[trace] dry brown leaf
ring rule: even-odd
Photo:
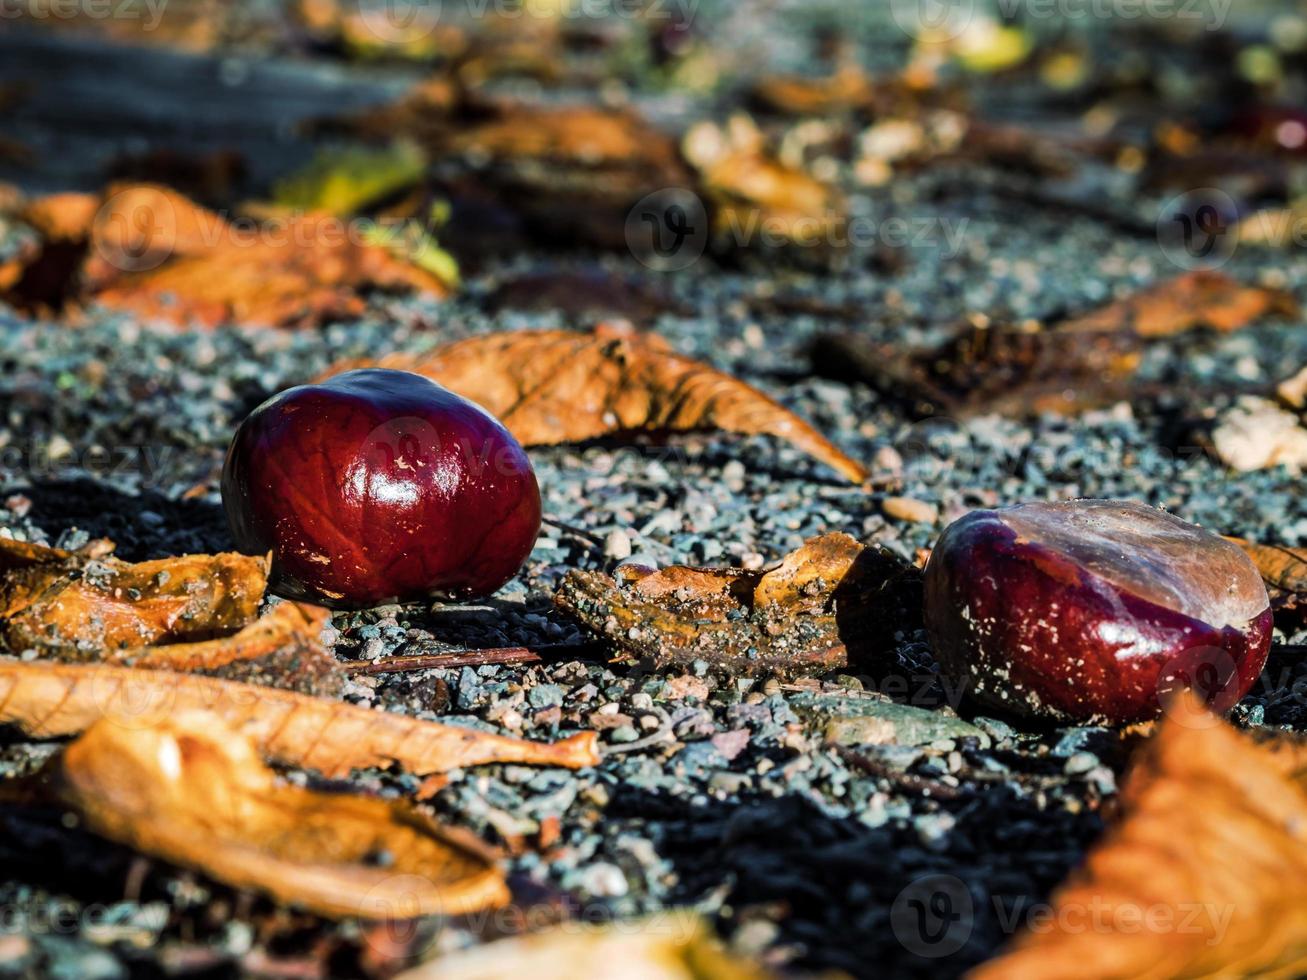
[[[577,977],[594,977],[606,980],[762,980],[773,975],[757,964],[725,953],[702,918],[687,910],[680,915],[674,909],[646,921],[603,926],[571,926],[503,940],[438,958],[402,974],[395,980],[503,980],[508,977],[528,977],[532,980],[572,980]]]
[[[238,888],[254,889],[324,916],[394,919],[436,914],[459,914],[507,903],[510,894],[490,852],[471,835],[445,829],[406,803],[318,792],[283,783],[259,758],[254,744],[217,715],[197,710],[166,718],[148,727],[124,727],[107,718],[94,724],[34,778],[49,796],[78,813],[86,829],[139,851],[203,873]]]
[[[256,742],[265,756],[279,763],[317,769],[329,777],[343,776],[358,768],[398,766],[418,775],[495,762],[585,767],[598,763],[595,733],[586,731],[553,743],[532,742],[467,728],[445,725],[275,688],[198,675],[103,665],[0,662],[0,724],[12,723],[34,738],[53,738],[79,733],[104,716],[130,728],[148,727],[173,714],[196,709],[212,711]]]
[[[829,377],[864,380],[905,404],[918,418],[942,415],[959,417],[991,412],[1018,415],[1052,412],[1068,414],[1136,396],[1142,385],[1134,378],[1148,342],[1193,329],[1235,330],[1266,314],[1290,314],[1296,309],[1292,298],[1283,291],[1244,286],[1217,272],[1193,272],[1163,281],[1084,315],[1052,324],[965,323],[938,346],[905,351],[898,345],[875,341],[859,333],[837,333],[818,339],[810,352],[816,370]]]
[[[627,248],[626,222],[630,210],[646,195],[665,188],[691,187],[693,177],[680,156],[675,140],[632,110],[579,106],[542,106],[488,101],[469,97],[461,84],[444,77],[425,81],[394,106],[371,111],[347,126],[362,134],[392,140],[401,135],[416,140],[449,177],[451,196],[487,202],[501,216],[505,209],[552,244],[569,238],[612,248]],[[458,69],[461,76],[487,69],[469,62]]]
[[[876,93],[875,84],[857,65],[845,64],[829,76],[819,78],[785,75],[764,76],[753,87],[749,96],[764,109],[787,115],[806,116],[833,114],[868,107]]]
[[[1129,331],[1145,338],[1164,337],[1199,328],[1228,332],[1238,329],[1265,315],[1296,316],[1298,307],[1292,296],[1284,290],[1245,286],[1223,273],[1207,270],[1195,270],[1157,283],[1090,313],[1059,324],[1059,330],[1100,331]]]
[[[362,227],[322,213],[299,214],[274,223],[232,223],[166,188],[147,184],[112,186],[102,195],[65,194],[32,202],[21,216],[44,236],[41,251],[27,257],[19,276],[0,296],[20,309],[40,311],[69,302],[90,301],[145,317],[213,326],[225,322],[297,326],[360,315],[366,308],[365,295],[373,291],[420,292],[442,297],[450,292],[445,281],[400,257],[384,244],[369,239]]]
[[[920,608],[920,572],[911,565],[880,549],[863,546],[846,534],[834,533],[812,538],[768,572],[672,566],[622,581],[597,572],[573,571],[566,576],[556,597],[557,604],[631,656],[651,659],[656,664],[688,664],[700,659],[742,674],[770,671],[788,674],[824,672],[865,660],[883,648],[891,632],[885,626],[906,609]]]
[[[88,651],[197,640],[240,629],[255,619],[266,586],[268,560],[231,553],[162,559],[132,564],[106,556],[113,546],[104,541],[78,553],[0,538],[0,637],[6,647],[17,652],[24,649]]]
[[[1262,544],[1235,537],[1231,537],[1249,556],[1257,567],[1267,587],[1273,609],[1294,610],[1307,604],[1307,548],[1296,548],[1278,545]]]
[[[1077,872],[1053,895],[1051,917],[1017,940],[1009,951],[970,974],[971,980],[1078,980],[1086,978],[1294,977],[1307,972],[1307,790],[1304,783],[1307,749],[1293,742],[1271,749],[1254,743],[1189,700],[1174,706],[1155,737],[1146,743],[1120,794],[1121,816]]]
[[[523,445],[553,445],[633,432],[680,432],[717,429],[742,434],[770,434],[787,441],[857,484],[867,480],[868,472],[807,423],[749,385],[671,350],[659,336],[601,331],[589,335],[567,331],[519,331],[475,337],[420,355],[397,353],[373,360],[343,362],[330,368],[322,377],[361,367],[382,367],[417,372],[472,400],[499,418]]]

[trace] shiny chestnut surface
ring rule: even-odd
[[[240,549],[249,553],[274,553],[273,584],[279,594],[342,608],[358,608],[431,596],[464,597],[493,593],[521,569],[540,530],[541,502],[535,475],[525,451],[497,420],[473,403],[414,373],[368,368],[344,373],[322,383],[291,388],[262,403],[239,427],[227,455],[222,484],[223,505]]]
[[[1128,722],[1156,716],[1170,691],[1191,686],[1218,710],[1228,709],[1252,687],[1265,664],[1272,628],[1268,596],[1256,568],[1238,546],[1160,510],[1128,501],[1081,500],[1063,503],[1036,503],[972,512],[946,528],[926,568],[926,624],[940,667],[982,704],[1023,715],[1078,722]]]

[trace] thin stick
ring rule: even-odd
[[[846,764],[874,777],[886,779],[905,790],[930,796],[936,799],[947,800],[958,799],[964,795],[960,788],[912,774],[900,772],[886,764],[848,748],[828,741],[827,746],[835,751]]]
[[[508,665],[538,663],[542,660],[538,653],[525,647],[505,647],[476,650],[463,650],[446,653],[387,657],[351,668],[353,673],[371,675],[394,673],[439,668],[488,665]]]

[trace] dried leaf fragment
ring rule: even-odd
[[[905,609],[919,608],[919,571],[881,549],[863,546],[846,534],[834,533],[812,538],[768,572],[674,566],[640,576],[628,584],[597,572],[572,571],[564,579],[555,602],[630,656],[650,658],[658,666],[703,660],[741,674],[772,671],[784,674],[819,673],[848,666],[878,651]]]
[[[673,351],[657,336],[601,331],[589,335],[567,331],[518,331],[470,338],[422,355],[395,353],[376,360],[342,362],[329,369],[322,377],[361,367],[381,367],[417,372],[474,401],[498,417],[523,445],[552,445],[632,432],[681,432],[717,429],[740,434],[772,434],[830,466],[853,483],[866,481],[867,469],[849,457],[803,420],[747,384]]]
[[[699,172],[701,189],[714,206],[712,222],[715,239],[723,246],[743,247],[780,240],[807,247],[822,246],[833,247],[844,239],[840,235],[846,220],[846,204],[835,189],[799,169],[784,164],[766,151],[762,134],[748,117],[736,116],[723,127],[706,121],[689,128],[682,142],[683,155]]]
[[[96,722],[36,777],[56,800],[76,811],[92,832],[238,887],[262,891],[276,899],[330,917],[403,918],[435,914],[458,914],[507,903],[509,892],[488,851],[471,836],[445,829],[405,803],[317,792],[281,782],[261,761],[253,742],[212,713],[192,710],[141,728],[124,727],[107,718]]]
[[[1307,602],[1307,549],[1257,543],[1244,539],[1233,537],[1229,539],[1240,546],[1253,561],[1266,584],[1273,609],[1295,610]]]
[[[1269,747],[1255,744],[1190,701],[1176,705],[1134,765],[1121,794],[1122,818],[1054,896],[1049,927],[1022,935],[1009,951],[970,974],[975,980],[1080,978],[1296,976],[1307,968],[1307,790],[1303,781],[1307,750],[1295,743]]]
[[[266,587],[268,564],[266,559],[235,554],[193,555],[130,564],[105,555],[112,546],[101,542],[93,550],[75,553],[0,538],[0,638],[9,649],[78,650],[144,646],[201,639],[242,628],[254,619]]]
[[[457,726],[450,726],[275,688],[198,675],[112,666],[0,662],[0,724],[12,723],[34,738],[51,738],[79,733],[104,716],[128,728],[148,727],[173,714],[196,709],[211,711],[254,741],[267,758],[283,764],[316,769],[330,777],[344,776],[356,768],[398,766],[418,775],[495,762],[511,762],[580,768],[597,764],[596,734],[586,731],[552,743],[533,742]]]

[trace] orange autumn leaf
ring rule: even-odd
[[[1158,282],[1129,296],[1059,325],[1061,331],[1131,331],[1144,338],[1166,337],[1200,327],[1228,333],[1269,314],[1291,316],[1297,313],[1297,305],[1292,296],[1283,290],[1245,286],[1223,273],[1199,269]]]
[[[498,333],[464,340],[426,354],[395,353],[375,360],[348,361],[333,366],[322,377],[365,366],[414,371],[478,403],[501,420],[523,445],[553,445],[633,432],[681,432],[717,429],[740,434],[771,434],[787,441],[856,484],[865,481],[869,473],[806,422],[749,385],[674,351],[658,336],[600,330],[592,335],[560,330]]]
[[[41,250],[27,258],[0,297],[25,311],[88,301],[145,317],[212,326],[226,322],[295,326],[360,315],[366,308],[365,295],[376,291],[448,295],[448,285],[436,275],[401,258],[384,243],[368,235],[363,226],[320,213],[296,214],[279,221],[234,223],[169,189],[149,184],[111,186],[103,195],[65,194],[32,202],[18,215],[44,236]]]
[[[255,742],[266,757],[283,764],[317,769],[329,777],[341,777],[358,768],[398,766],[418,775],[495,762],[585,767],[598,763],[595,733],[586,731],[552,743],[528,741],[458,726],[449,726],[282,689],[165,670],[139,670],[119,666],[0,662],[0,724],[14,724],[33,738],[54,738],[79,733],[104,716],[130,728],[148,727],[173,714],[196,709],[214,712]]]
[[[1307,746],[1290,741],[1269,746],[1254,743],[1188,699],[1173,706],[1156,735],[1144,745],[1120,795],[1121,816],[1084,863],[1053,896],[1050,922],[1018,938],[1009,950],[970,974],[971,980],[1078,980],[1082,978],[1301,976],[1307,968]]]
[[[0,639],[10,650],[96,650],[196,640],[242,628],[254,619],[267,584],[267,559],[236,554],[192,555],[130,564],[108,556],[113,544],[99,541],[77,553],[0,538]]]
[[[143,728],[124,727],[109,719],[98,721],[33,778],[47,796],[76,812],[88,830],[139,851],[207,874],[234,887],[258,890],[280,901],[330,917],[403,918],[435,914],[459,914],[507,903],[509,891],[488,850],[470,835],[444,828],[406,803],[315,791],[284,783],[260,760],[254,743],[212,713],[186,712]]]

